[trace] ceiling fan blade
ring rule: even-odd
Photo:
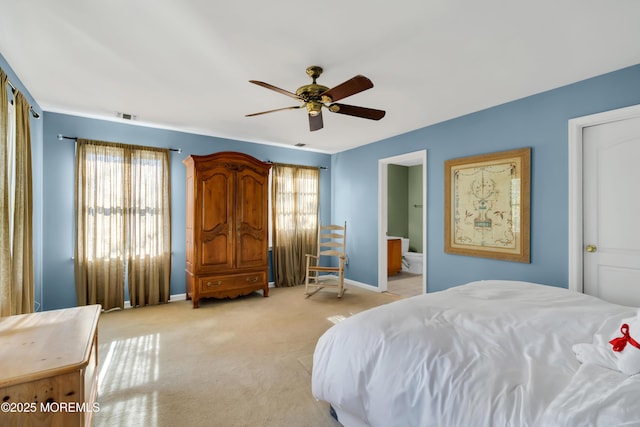
[[[312,116],[314,115],[309,114],[309,125],[310,131],[315,131],[323,128],[323,120],[321,110],[318,115]]]
[[[326,96],[332,100],[323,102],[334,102],[347,97],[371,88],[373,87],[373,83],[366,76],[358,75],[349,80],[322,93],[321,96]]]
[[[335,103],[328,106],[329,110],[335,113],[343,114],[374,120],[380,120],[385,116],[386,112],[382,110],[368,108],[356,106]]]
[[[302,105],[298,106],[287,107],[276,109],[255,113],[245,115],[245,117],[250,117],[269,113],[286,110],[297,109],[301,108],[305,105]]]
[[[255,80],[250,80],[249,82],[277,92],[286,95],[295,99],[302,99],[301,97],[296,94],[283,89],[277,87],[267,83]]]

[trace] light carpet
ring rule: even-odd
[[[328,403],[316,401],[311,394],[312,355],[318,338],[336,322],[366,309],[398,300],[399,296],[350,287],[341,299],[336,298],[335,290],[322,290],[308,299],[304,295],[304,286],[288,288],[272,288],[267,299],[258,293],[232,300],[200,300],[200,308],[192,310],[191,301],[177,301],[161,305],[102,313],[99,324],[99,396],[100,412],[95,415],[95,426],[275,426],[340,426],[330,415]]]

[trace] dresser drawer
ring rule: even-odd
[[[266,282],[266,272],[255,272],[253,273],[246,273],[239,275],[217,276],[207,276],[199,278],[199,286],[200,294],[205,295],[205,294],[214,293],[237,289],[254,288],[261,288]]]

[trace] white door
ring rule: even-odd
[[[640,307],[640,117],[587,127],[583,129],[583,242],[584,292],[615,303]]]

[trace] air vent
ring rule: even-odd
[[[117,117],[118,117],[124,120],[136,120],[136,116],[132,114],[126,113],[118,112],[116,113]]]

